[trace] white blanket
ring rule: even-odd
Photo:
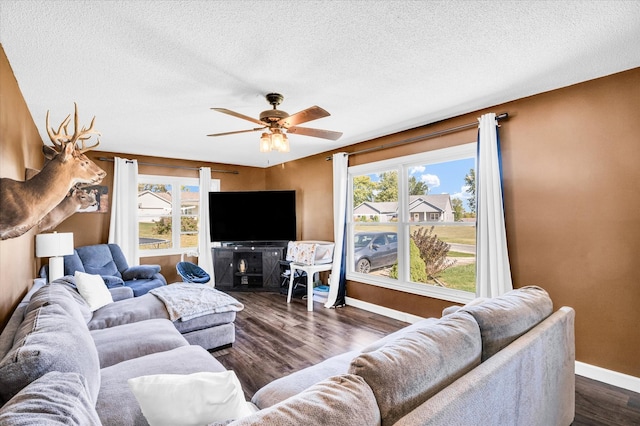
[[[185,321],[208,314],[232,311],[240,311],[244,309],[244,305],[231,296],[205,285],[188,283],[177,283],[152,289],[150,292],[157,297],[164,303],[172,321],[180,320]]]

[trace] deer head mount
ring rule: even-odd
[[[0,212],[0,239],[14,238],[24,234],[41,221],[46,215],[63,201],[72,187],[78,184],[98,184],[106,176],[106,172],[83,154],[99,145],[99,140],[93,145],[87,147],[86,142],[94,135],[101,135],[94,128],[95,116],[88,127],[79,128],[78,109],[75,103],[74,124],[74,133],[70,136],[68,131],[71,115],[66,116],[56,132],[49,124],[49,112],[47,112],[46,120],[47,132],[54,146],[43,145],[43,152],[47,160],[41,171],[26,181],[18,181],[8,178],[0,178],[0,201],[2,205]]]
[[[38,232],[45,232],[53,229],[69,217],[78,211],[97,204],[96,191],[94,190],[88,191],[81,188],[79,184],[73,188],[70,194],[66,197],[43,218],[38,224]]]
[[[90,139],[93,134],[101,136],[100,132],[94,131],[95,115],[90,124],[89,128],[83,127],[79,130],[78,108],[76,103],[74,103],[75,108],[74,117],[74,134],[69,136],[67,128],[71,118],[71,114],[68,115],[63,121],[56,132],[49,124],[49,111],[47,111],[46,118],[46,128],[50,139],[54,145],[54,149],[61,153],[68,144],[73,144],[77,153],[81,154],[94,148],[100,144],[100,140],[98,139],[95,145],[86,148],[85,141]],[[83,146],[80,150],[75,146],[79,140]]]

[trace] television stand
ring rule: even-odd
[[[212,249],[216,287],[221,290],[242,291],[280,291],[280,262],[283,258],[285,247],[274,245],[247,246],[235,245],[234,246],[214,247]]]

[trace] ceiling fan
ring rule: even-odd
[[[274,107],[260,113],[259,120],[240,113],[223,108],[210,108],[216,111],[223,113],[261,125],[261,127],[251,129],[211,134],[206,136],[222,136],[263,130],[268,129],[270,133],[263,133],[261,140],[261,151],[268,151],[275,149],[282,151],[288,151],[288,144],[284,130],[288,134],[297,134],[333,140],[337,140],[342,136],[342,132],[338,132],[326,130],[296,126],[299,124],[325,117],[331,115],[327,111],[317,106],[313,106],[292,115],[276,108],[284,99],[283,95],[276,93],[270,93],[266,95],[266,101]],[[280,144],[283,140],[286,144],[286,148],[281,148]]]

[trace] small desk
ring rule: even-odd
[[[313,293],[314,275],[319,272],[324,271],[330,271],[332,268],[332,263],[314,265],[310,265],[291,263],[290,268],[291,273],[289,281],[287,303],[290,303],[292,295],[293,279],[296,270],[301,270],[306,272],[307,298],[307,311],[313,311]]]

